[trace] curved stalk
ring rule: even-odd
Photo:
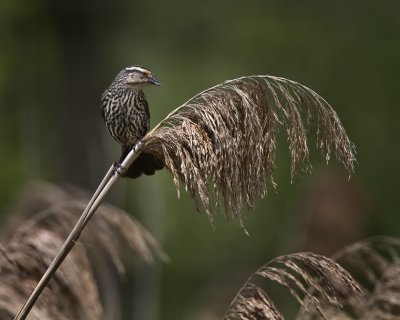
[[[84,211],[71,232],[55,257],[21,309],[14,320],[24,320],[26,318],[42,292],[46,286],[74,246],[80,235],[83,230],[112,187],[119,178],[130,166],[139,155],[141,153],[142,143],[138,142],[132,149],[123,162],[120,167],[116,170],[114,165],[112,165],[96,190]]]

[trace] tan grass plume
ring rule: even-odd
[[[101,291],[107,283],[101,283],[105,279],[110,279],[116,272],[123,273],[127,264],[127,256],[150,262],[154,255],[164,255],[153,237],[141,224],[130,217],[123,211],[106,204],[97,210],[97,214],[83,233],[80,243],[73,250],[45,289],[32,310],[29,319],[86,319],[91,320],[108,319],[107,315],[118,306],[108,303],[107,298],[111,294]],[[30,212],[19,212],[20,214],[32,216],[1,242],[0,253],[0,319],[13,319],[24,302],[33,289],[61,246],[67,235],[85,206],[87,200],[71,201],[71,196],[58,187],[36,182],[30,189],[31,193],[40,197],[31,198],[17,206],[18,211],[25,208]],[[48,207],[38,213],[31,212],[32,207]],[[116,302],[118,298],[112,297],[111,302]],[[130,248],[129,255],[123,249]],[[53,205],[54,200],[63,202]],[[117,319],[114,311],[112,319]]]
[[[279,257],[266,264],[251,276],[235,297],[222,320],[232,320],[236,319],[251,320],[259,320],[264,319],[279,320],[284,319],[284,314],[280,311],[285,311],[284,307],[278,308],[274,303],[270,296],[257,281],[261,278],[275,282],[288,289],[293,298],[308,312],[313,312],[317,315],[316,319],[330,319],[322,306],[328,305],[336,310],[342,308],[347,303],[346,298],[349,296],[361,298],[364,294],[362,289],[346,270],[329,258],[311,253],[297,253]]]
[[[217,203],[223,203],[227,217],[232,216],[242,224],[242,209],[244,205],[251,209],[254,205],[256,199],[265,195],[267,182],[273,182],[272,175],[275,168],[277,136],[280,127],[285,128],[291,159],[291,179],[302,169],[310,172],[309,151],[310,134],[315,134],[317,147],[328,162],[332,154],[350,172],[354,170],[355,151],[336,113],[324,99],[312,90],[301,84],[284,78],[269,76],[248,76],[224,82],[200,93],[173,111],[143,139],[142,153],[150,154],[164,163],[173,176],[179,194],[179,184],[183,183],[187,192],[195,200],[196,206],[200,202],[204,207],[210,221],[213,222],[214,204],[210,199],[210,191],[215,192]]]
[[[400,318],[400,240],[389,237],[375,237],[347,246],[334,255],[333,259],[311,253],[300,253],[285,255],[272,260],[263,266],[249,278],[239,291],[224,315],[223,320],[283,320],[286,311],[285,304],[277,305],[273,298],[274,290],[260,279],[276,283],[286,288],[291,295],[301,307],[295,318],[297,320],[309,320],[324,319],[347,320],[353,319],[368,320],[394,320]]]

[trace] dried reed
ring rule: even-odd
[[[350,295],[359,297],[363,295],[363,291],[350,275],[350,274],[331,259],[311,253],[298,253],[279,257],[265,265],[252,275],[240,290],[222,319],[227,320],[239,319],[254,320],[269,319],[273,320],[284,319],[283,315],[275,305],[270,297],[256,281],[259,277],[273,281],[287,288],[291,294],[297,301],[301,305],[308,311],[315,310],[321,318],[328,319],[322,307],[327,303],[331,306],[338,308],[342,307],[345,302],[342,293],[346,291]]]
[[[99,279],[95,277],[96,264],[95,255],[102,252],[103,264],[108,259],[117,271],[122,273],[127,260],[123,259],[124,253],[122,249],[128,245],[137,257],[148,262],[152,261],[154,252],[163,255],[154,238],[136,221],[131,218],[123,211],[108,205],[104,205],[97,210],[97,215],[82,234],[81,243],[69,255],[43,292],[31,312],[29,319],[104,319],[106,312],[104,308],[106,302],[101,300],[99,289]],[[61,246],[79,215],[84,209],[86,201],[72,201],[67,201],[44,210],[27,221],[13,232],[1,247],[0,262],[0,319],[13,319]],[[53,187],[49,195],[61,195],[61,198],[68,199],[71,197],[62,196],[62,191]],[[47,200],[43,198],[43,193],[40,199],[31,205],[45,205]],[[43,189],[43,185],[38,185],[38,189],[49,191],[49,186]],[[104,266],[97,272],[104,272]],[[109,269],[109,276],[114,273]]]
[[[296,317],[297,320],[325,319],[346,320],[355,319],[370,320],[394,320],[400,318],[400,240],[388,237],[378,237],[356,243],[341,250],[334,257],[336,262],[326,257],[309,253],[301,253],[288,255],[277,258],[266,264],[251,276],[237,294],[223,317],[224,320],[231,320],[238,319],[245,320],[284,319],[281,311],[274,303],[270,296],[257,281],[260,277],[285,286],[301,307]]]
[[[149,154],[162,162],[172,174],[179,194],[179,182],[183,183],[187,192],[195,200],[197,209],[199,200],[204,207],[210,221],[213,222],[214,205],[210,199],[210,191],[215,192],[217,204],[223,202],[227,217],[231,215],[242,224],[242,210],[244,203],[249,209],[253,208],[256,199],[265,196],[267,181],[274,183],[272,176],[276,163],[277,132],[280,126],[285,127],[291,158],[291,179],[302,169],[308,172],[312,168],[309,159],[309,141],[311,133],[315,132],[317,147],[328,161],[333,153],[351,174],[354,168],[355,150],[335,112],[327,102],[312,90],[297,82],[278,77],[268,76],[250,76],[227,81],[204,91],[194,97],[172,112],[143,139],[142,153]]]

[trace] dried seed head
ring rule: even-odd
[[[177,189],[182,182],[191,198],[203,205],[210,221],[213,222],[214,205],[210,199],[210,191],[214,192],[218,203],[223,202],[227,216],[231,215],[242,224],[242,209],[244,205],[251,209],[254,205],[256,199],[265,195],[267,182],[274,184],[272,176],[275,167],[277,136],[279,127],[285,128],[291,157],[291,175],[292,179],[302,169],[309,172],[311,168],[309,160],[309,140],[311,131],[315,131],[317,147],[328,161],[332,154],[351,173],[354,167],[355,150],[335,112],[327,102],[312,90],[296,82],[282,78],[267,76],[249,76],[228,81],[206,90],[197,95],[172,112],[143,139],[143,153],[151,154],[164,163],[173,176]]]

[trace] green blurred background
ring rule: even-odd
[[[0,4],[0,210],[5,213],[25,184],[34,179],[43,179],[60,184],[68,183],[93,191],[112,161],[119,157],[120,147],[109,137],[100,115],[99,97],[120,69],[133,63],[149,67],[162,83],[162,88],[147,88],[146,93],[151,109],[152,127],[175,108],[199,91],[225,80],[245,75],[268,74],[290,78],[310,87],[327,99],[338,113],[351,139],[357,146],[357,170],[348,183],[346,172],[333,162],[326,166],[320,157],[313,157],[314,172],[311,177],[301,176],[290,185],[289,160],[285,137],[281,138],[275,179],[278,184],[276,192],[269,186],[269,195],[245,221],[249,237],[234,222],[226,222],[220,213],[213,230],[205,215],[198,214],[184,191],[178,201],[170,174],[166,171],[132,181],[122,180],[107,199],[135,215],[160,241],[171,259],[170,263],[144,268],[124,301],[127,319],[218,319],[247,277],[262,265],[277,255],[307,250],[329,255],[345,244],[376,234],[399,235],[398,203],[400,174],[398,163],[400,77],[400,1],[347,1],[343,0],[297,1],[105,1],[3,0]]]

